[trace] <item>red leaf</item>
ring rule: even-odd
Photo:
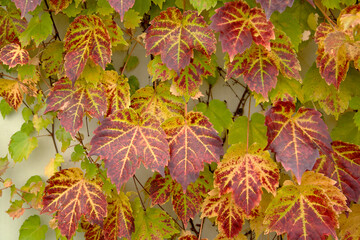
[[[265,11],[267,19],[269,19],[272,14],[274,11],[283,12],[286,8],[287,6],[290,7],[293,5],[294,0],[256,0],[257,2],[261,4],[262,7]]]
[[[104,69],[111,59],[111,40],[105,25],[99,17],[92,15],[88,16],[80,15],[71,23],[67,31],[64,39],[65,43],[64,48],[66,53],[65,58],[65,69],[67,77],[74,83],[78,78],[82,72],[89,57],[97,64],[101,66]]]
[[[8,9],[6,12],[4,8],[0,8],[0,48],[1,48],[7,44],[12,43],[20,43],[18,38],[20,34],[24,31],[27,25],[27,22],[25,18],[20,18],[20,11],[12,9]]]
[[[259,205],[262,193],[262,187],[274,195],[276,194],[276,189],[279,184],[279,171],[275,162],[272,161],[268,152],[260,150],[257,145],[253,145],[247,150],[242,144],[236,144],[229,148],[222,161],[218,166],[214,174],[215,181],[215,185],[219,187],[220,194],[224,194],[231,192],[234,200],[237,205],[242,208],[245,213],[249,215],[253,209]]]
[[[120,15],[121,21],[123,21],[123,19],[125,12],[131,8],[134,5],[135,1],[135,0],[108,0],[108,1],[112,8],[114,8]]]
[[[298,181],[300,183],[301,177],[307,169],[312,169],[319,155],[318,149],[327,153],[331,148],[331,139],[326,125],[321,118],[321,113],[315,110],[302,107],[296,112],[295,105],[291,102],[283,102],[279,101],[272,108],[267,111],[266,116],[265,123],[267,127],[268,144],[267,148],[275,152],[277,161],[280,161],[286,170],[292,170]]]
[[[146,114],[141,117],[132,109],[126,109],[116,112],[104,120],[101,125],[94,131],[95,135],[91,141],[92,148],[89,154],[101,156],[105,161],[105,165],[108,175],[119,191],[121,187],[130,177],[134,175],[136,170],[139,166],[141,160],[146,167],[159,172],[163,172],[166,165],[169,159],[169,149],[164,131],[160,127],[159,121],[152,115]]]
[[[84,178],[83,173],[79,168],[70,168],[57,172],[48,180],[48,184],[45,188],[45,194],[43,197],[43,204],[44,206],[41,213],[52,213],[57,212],[55,217],[58,221],[58,225],[60,230],[63,235],[70,239],[76,231],[78,223],[81,217],[84,216],[90,223],[102,226],[103,220],[107,213],[107,204],[106,199],[102,191],[100,181],[90,181]]]
[[[54,13],[57,14],[68,7],[72,2],[72,0],[49,0],[49,2],[48,2],[51,9],[52,9],[56,12]]]
[[[174,182],[169,173],[168,169],[166,167],[165,174],[165,178],[161,175],[158,173],[154,173],[153,177],[149,178],[147,182],[146,181],[146,185],[148,188],[149,196],[151,200],[151,205],[153,206],[157,204],[162,205],[168,201],[170,199],[171,193],[173,193],[176,182]]]
[[[81,127],[82,127],[84,114],[88,113],[91,117],[102,118],[106,110],[106,101],[104,91],[100,87],[96,88],[91,85],[86,85],[83,81],[73,87],[71,82],[68,79],[64,78],[56,82],[47,99],[47,106],[45,113],[52,111],[60,111],[58,117],[62,126],[74,137]]]
[[[25,14],[31,11],[35,10],[35,9],[39,4],[40,6],[41,0],[10,0],[15,3],[16,7],[21,10],[21,16],[22,18],[25,17]]]
[[[161,59],[168,67],[178,72],[189,64],[190,60],[193,56],[193,48],[207,55],[211,55],[215,51],[216,47],[215,45],[216,41],[214,34],[209,28],[202,16],[199,16],[196,11],[185,11],[183,15],[179,9],[171,7],[161,13],[151,21],[151,25],[146,32],[145,44],[147,50],[147,54],[152,54],[156,55],[161,54]]]
[[[85,236],[85,240],[105,240],[103,230],[99,225],[93,224],[88,223],[90,222],[82,221],[81,224],[81,228],[85,231],[84,238]]]
[[[17,64],[22,65],[23,65],[27,64],[30,58],[27,50],[23,49],[16,43],[11,43],[1,48],[0,53],[0,61],[7,65],[11,68],[15,67]]]
[[[259,45],[259,44],[270,50],[270,39],[274,39],[275,35],[273,30],[274,26],[271,22],[267,20],[265,15],[261,9],[257,8],[250,9],[246,2],[239,1],[225,3],[223,7],[216,9],[216,14],[211,17],[212,22],[210,26],[214,31],[220,32],[220,36],[219,38],[222,44],[223,52],[229,53],[231,62],[237,53],[242,53],[251,46],[252,41]]]
[[[222,140],[221,140],[209,121],[202,113],[196,112],[190,112],[184,117],[174,117],[164,122],[162,126],[166,133],[170,148],[170,161],[168,166],[172,177],[181,184],[184,191],[190,183],[195,181],[198,177],[200,172],[204,167],[204,163],[217,162],[223,153]]]
[[[322,155],[317,161],[313,169],[314,171],[325,174],[328,177],[336,181],[336,185],[340,188],[347,198],[349,204],[351,200],[352,201],[357,202],[360,196],[360,147],[356,145],[339,141],[335,141],[331,143],[333,150],[330,156],[326,155]]]

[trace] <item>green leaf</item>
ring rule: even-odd
[[[125,11],[124,18],[124,24],[125,28],[134,29],[139,26],[140,22],[142,18],[143,17],[139,16],[139,13],[132,9],[131,9],[126,12]]]
[[[12,158],[15,162],[21,162],[24,158],[27,159],[32,151],[38,146],[38,142],[37,138],[33,137],[31,137],[23,131],[19,131],[12,135],[11,140],[9,146],[9,151]]]
[[[19,233],[20,231],[19,240],[40,240],[45,239],[45,235],[48,229],[48,225],[41,225],[40,218],[38,215],[32,215],[24,221],[19,231]]]
[[[340,116],[336,126],[333,129],[331,133],[331,138],[334,140],[338,140],[351,143],[358,145],[360,145],[360,131],[353,121],[355,113],[351,112],[346,112]]]
[[[3,117],[3,119],[13,111],[13,108],[7,103],[5,99],[2,99],[0,102],[0,112]]]
[[[23,107],[22,114],[23,118],[25,122],[29,121],[31,116],[33,115],[31,109],[26,107],[24,109]]]
[[[71,155],[71,161],[75,161],[74,162],[81,160],[85,157],[85,151],[83,147],[79,144],[74,147],[74,151]]]
[[[59,168],[64,161],[64,160],[63,156],[57,153],[55,157],[51,159],[45,168],[45,175],[50,178],[50,177],[54,175],[54,173],[58,171],[58,166]]]
[[[133,75],[131,75],[128,80],[128,81],[130,88],[130,94],[132,95],[139,89],[140,85],[140,84],[137,77]]]
[[[41,18],[37,15],[32,17],[28,25],[28,26],[24,32],[20,34],[20,42],[21,42],[23,46],[25,46],[29,45],[31,40],[34,40],[37,47],[42,41],[46,40],[47,37],[52,34],[52,21],[48,12],[44,12],[41,16]]]
[[[126,71],[128,72],[136,68],[139,64],[139,60],[137,56],[130,56],[128,60],[126,61],[128,61],[126,67]]]
[[[171,236],[180,232],[176,228],[173,220],[167,213],[162,210],[155,208],[149,208],[144,211],[140,203],[139,198],[136,198],[133,205],[134,212],[135,226],[135,231],[132,235],[132,239],[143,240],[147,239],[158,240],[162,240],[165,238],[171,238]]]
[[[132,9],[139,13],[139,14],[141,17],[150,10],[151,2],[151,0],[136,0],[134,5],[133,5]],[[126,17],[126,12],[125,15]],[[125,17],[124,18],[125,20]]]
[[[167,1],[165,0],[153,0],[151,1],[160,7],[160,9],[162,9],[164,1],[165,2]]]
[[[199,14],[204,10],[209,10],[211,8],[215,7],[218,1],[216,0],[190,0],[190,3],[198,10]]]
[[[55,41],[47,45],[41,56],[42,65],[42,68],[45,72],[46,77],[47,77],[58,74],[60,72],[62,64],[63,64],[63,42],[59,41]]]
[[[232,122],[232,114],[224,102],[217,99],[213,99],[215,100],[210,101],[208,106],[204,103],[200,103],[196,105],[195,110],[204,113],[204,115],[208,117],[213,126],[220,136],[224,129],[228,129],[231,126]]]
[[[42,116],[38,116],[38,114],[35,114],[32,121],[33,121],[34,128],[36,129],[39,134],[40,130],[45,129],[49,124],[53,123],[53,119],[45,118],[47,117],[46,115]]]
[[[27,134],[28,135],[30,135],[34,130],[35,132],[35,129],[32,121],[26,121],[28,122],[24,122],[21,127],[21,131]]]
[[[256,142],[260,148],[264,148],[267,144],[267,138],[266,136],[267,128],[265,125],[265,116],[260,113],[254,113],[251,118],[249,129],[249,146]],[[229,129],[229,136],[228,140],[229,144],[243,143],[246,144],[247,134],[247,116],[241,116],[237,118]]]
[[[82,10],[81,5],[80,7],[76,6],[76,3],[74,2],[70,4],[67,8],[62,11],[65,14],[69,17],[76,17]]]
[[[98,169],[96,165],[90,162],[88,158],[85,157],[83,161],[81,163],[81,168],[86,171],[86,175],[85,175],[88,179],[92,179],[97,175],[98,171]]]
[[[21,79],[33,78],[35,75],[37,70],[35,65],[30,64],[26,64],[24,65],[18,66],[17,70],[20,78]]]
[[[61,126],[59,126],[59,128],[55,133],[56,138],[62,143],[61,150],[63,152],[67,151],[66,150],[70,145],[72,138],[69,132],[68,132]]]

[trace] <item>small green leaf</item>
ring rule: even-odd
[[[36,66],[34,65],[28,64],[24,64],[26,65],[21,65],[17,67],[18,75],[19,75],[21,79],[33,78],[35,76],[36,72]]]
[[[128,71],[128,72],[134,69],[138,66],[139,62],[139,61],[138,57],[134,56],[130,56],[127,63],[126,67],[126,71]]]
[[[32,121],[26,121],[28,122],[24,122],[21,127],[21,131],[27,134],[28,135],[30,135],[35,129]]]
[[[74,151],[71,155],[71,161],[75,161],[74,162],[81,160],[85,157],[85,152],[84,148],[80,145],[79,144],[74,147]]]
[[[85,170],[86,171],[86,175],[85,176],[89,179],[91,180],[92,179],[97,175],[98,171],[98,169],[95,164],[89,162],[91,161],[87,160],[89,159],[85,157],[83,161],[81,163],[81,168]]]
[[[136,0],[132,8],[134,10],[139,13],[140,16],[142,16],[150,10],[151,2],[151,0]],[[125,15],[126,17],[126,12]]]
[[[31,40],[34,40],[37,47],[42,41],[46,40],[47,37],[52,34],[52,21],[48,12],[44,12],[41,16],[41,20],[38,15],[32,17],[25,31],[20,34],[20,42],[21,42],[23,46],[25,46],[29,45]]]
[[[31,109],[25,107],[24,109],[23,107],[22,114],[23,118],[25,122],[29,121],[31,116],[33,115]]]
[[[58,130],[55,133],[56,138],[62,143],[61,151],[63,152],[67,151],[66,150],[70,145],[72,138],[69,132],[67,132],[61,125]]]
[[[131,75],[128,80],[128,81],[130,88],[130,94],[132,95],[139,89],[140,85],[140,84],[136,76],[132,75]]]
[[[53,175],[58,171],[58,166],[59,168],[64,161],[64,160],[63,156],[59,154],[56,154],[55,158],[52,158],[45,168],[45,175],[50,178]]]
[[[231,126],[232,122],[232,114],[224,102],[217,99],[213,99],[215,100],[210,101],[208,107],[206,104],[202,103],[197,104],[195,110],[204,113],[204,115],[208,117],[210,121],[213,125],[216,131],[217,131],[220,136],[224,129],[227,129]]]
[[[33,123],[34,127],[37,131],[39,134],[40,130],[44,129],[50,124],[53,122],[52,119],[46,118],[44,120],[43,116],[38,116],[36,113],[33,118]],[[45,115],[44,117],[46,117]]]
[[[82,10],[81,5],[80,7],[76,6],[76,3],[74,2],[67,7],[67,8],[62,11],[65,14],[69,17],[76,17]]]
[[[37,138],[33,137],[31,137],[23,131],[19,131],[12,135],[11,140],[9,146],[9,151],[12,158],[15,162],[21,162],[24,158],[27,159],[32,151],[38,146],[38,142]]]
[[[125,11],[124,18],[124,24],[125,28],[134,29],[137,27],[138,27],[142,17],[138,15],[140,14],[139,13],[132,9],[131,9],[126,12]]]
[[[45,235],[49,227],[45,225],[41,225],[40,218],[38,215],[33,215],[26,219],[22,225],[19,231],[20,233],[19,240],[40,240],[45,239]]]
[[[0,102],[0,112],[3,117],[3,119],[12,112],[13,108],[11,108],[11,106],[4,100],[6,99],[2,99]]]

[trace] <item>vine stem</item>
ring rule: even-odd
[[[121,75],[123,75],[124,71],[129,60],[138,42],[135,42],[135,43],[128,56],[126,61],[125,62],[125,63],[121,71]]]
[[[51,20],[52,20],[52,24],[54,28],[55,32],[55,36],[61,41],[61,39],[57,28],[55,22],[53,18],[52,13],[50,10],[49,6],[47,2],[47,0],[44,1],[47,8],[49,12]]]
[[[121,28],[122,31],[125,32],[129,37],[130,35],[130,38],[134,40],[138,43],[143,47],[145,48],[145,47],[144,43],[143,43],[137,39],[125,29]]]
[[[134,183],[138,194],[142,205],[144,211],[146,211],[146,208],[140,195],[140,192],[138,188],[137,184],[135,180],[135,176],[134,174],[133,179]]]
[[[201,225],[200,226],[198,240],[201,240],[201,237],[204,223],[205,219],[205,218],[206,217],[202,218]]]
[[[333,22],[333,21],[326,13],[319,5],[315,0],[314,3],[316,6],[322,13],[328,22],[334,27],[337,25]]]
[[[250,119],[251,103],[251,96],[250,94],[248,101],[249,101],[248,112],[247,127],[247,133],[246,148],[246,152],[248,152],[249,142],[249,127]]]

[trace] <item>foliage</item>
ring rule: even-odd
[[[360,156],[360,3],[354,0],[234,0],[21,0],[2,0],[0,10],[0,111],[5,123],[20,113],[25,122],[8,140],[8,152],[0,155],[0,196],[7,190],[11,199],[7,212],[11,218],[19,218],[30,208],[39,211],[25,220],[19,231],[19,239],[45,239],[46,232],[53,228],[58,239],[76,239],[76,232],[84,232],[85,239],[202,239],[209,228],[216,228],[218,236],[205,236],[217,239],[257,239],[261,234],[290,239],[359,239]],[[33,150],[43,147],[39,137],[48,137],[54,146],[54,155],[44,156],[48,160],[42,176],[33,176],[21,187],[15,185],[8,169],[32,157]],[[138,176],[142,165],[154,174],[146,181]],[[152,84],[138,77],[142,69],[146,69]],[[51,215],[50,228],[39,217],[43,214]],[[216,97],[219,91],[231,90],[229,96]],[[255,111],[251,104],[255,101],[257,106]]]

